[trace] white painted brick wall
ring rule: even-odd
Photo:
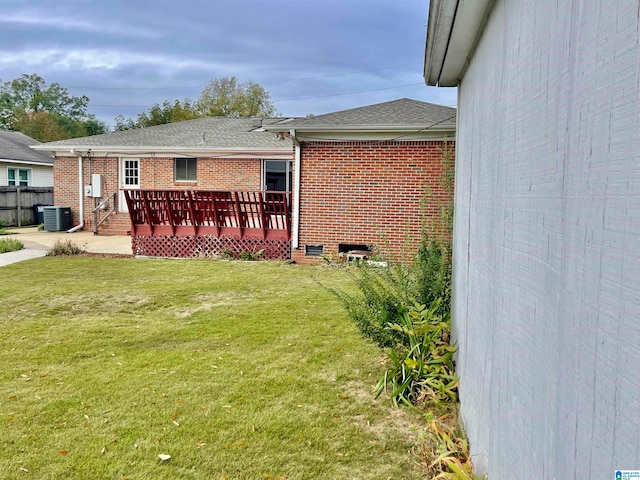
[[[461,86],[457,150],[454,279],[454,333],[459,345],[458,368],[461,378],[462,413],[477,466],[496,480],[590,479],[597,480],[613,478],[614,469],[640,469],[640,28],[638,0],[498,0]]]

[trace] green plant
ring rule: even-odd
[[[387,328],[389,323],[393,323],[401,312],[417,304],[431,305],[439,297],[437,314],[444,316],[450,309],[451,287],[451,261],[447,247],[425,235],[421,246],[412,264],[398,263],[386,263],[387,268],[377,268],[375,264],[364,263],[352,274],[359,290],[359,294],[353,294],[328,287],[340,300],[351,320],[358,328],[363,337],[371,339],[381,348],[393,347],[398,341],[398,333]]]
[[[22,242],[18,240],[14,239],[4,239],[0,241],[0,254],[3,253],[11,252],[20,250],[24,248],[24,246]]]
[[[44,223],[42,223],[38,225],[38,231],[44,231],[45,227]]]
[[[221,250],[219,254],[219,258],[223,260],[235,260],[235,256],[232,250],[228,248],[224,248],[226,249]]]
[[[255,261],[259,260],[260,256],[264,253],[264,249],[259,249],[261,250],[253,250],[243,251],[239,253],[238,258],[239,260],[248,261]]]
[[[0,220],[0,230],[5,229],[6,227],[6,222],[4,220]]]
[[[325,266],[332,267],[341,267],[346,266],[346,258],[344,253],[339,253],[332,251],[322,254],[321,258],[323,259]]]
[[[442,299],[436,299],[428,308],[424,305],[416,305],[410,309],[399,312],[396,323],[388,323],[388,328],[396,333],[396,344],[389,352],[390,366],[376,385],[376,392],[378,396],[390,387],[392,401],[397,405],[401,403],[411,405],[425,400],[439,402],[456,401],[459,381],[455,373],[453,358],[456,348],[449,344],[450,332],[449,313],[444,316],[437,314]]]
[[[77,255],[81,254],[85,252],[85,248],[79,246],[69,239],[64,241],[59,238],[56,241],[46,253],[47,256],[62,256]]]

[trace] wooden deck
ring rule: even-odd
[[[133,189],[124,191],[131,221],[131,236],[149,236],[196,237],[213,236],[217,238],[273,240],[289,241],[291,234],[291,193],[276,191],[232,191],[153,189]]]

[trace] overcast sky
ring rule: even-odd
[[[212,79],[224,76],[235,76],[240,80],[260,83],[269,93],[280,114],[290,116],[324,113],[406,97],[452,106],[456,103],[456,89],[426,87],[422,75],[428,5],[427,0],[125,0],[0,0],[0,80],[9,81],[25,73],[38,73],[47,83],[58,82],[73,95],[87,95],[90,99],[89,110],[111,126],[117,114],[134,117],[154,104],[167,100],[190,98],[197,99],[203,87]]]

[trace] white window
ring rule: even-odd
[[[10,186],[29,186],[30,179],[31,175],[31,169],[13,168],[8,168],[7,179],[8,180],[7,184]]]
[[[139,186],[139,159],[124,159],[123,171],[124,187]]]
[[[197,181],[197,158],[174,158],[174,179],[176,182],[183,181],[188,181],[193,182]]]

